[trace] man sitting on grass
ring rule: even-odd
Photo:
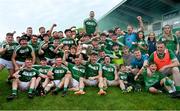
[[[112,64],[110,64],[110,60],[111,61],[109,56],[105,56],[104,60],[104,64],[102,66],[102,74],[103,78],[104,88],[105,89],[109,86],[118,86],[119,84],[118,78],[119,80],[117,73],[116,66]]]
[[[39,74],[39,73],[36,69],[32,68],[32,63],[33,65],[32,59],[28,58],[25,61],[25,66],[13,74],[14,80],[13,78],[12,89],[12,94],[6,98],[8,99],[6,100],[12,100],[16,98],[17,96],[17,90],[18,88],[22,90],[27,90],[29,87],[28,96],[29,98],[33,98],[33,93],[35,86],[36,78]]]
[[[56,87],[56,88],[53,92],[53,94],[58,94],[58,91],[62,89],[63,87],[64,89],[62,93],[62,96],[65,96],[67,94],[67,90],[69,83],[69,77],[70,79],[68,68],[62,65],[62,61],[63,62],[61,57],[58,57],[54,60],[56,61],[54,65],[50,71],[49,70],[48,75],[51,80],[45,88],[45,92],[47,93],[51,88]]]
[[[47,59],[45,58],[41,58],[40,61],[40,65],[33,65],[33,68],[37,69],[39,72],[40,73],[38,79],[37,77],[36,82],[35,89],[38,89],[36,91],[38,95],[44,95],[44,88],[46,87],[50,80],[49,79],[48,75],[47,74],[51,67],[52,66],[47,65]]]
[[[107,94],[106,93],[103,89],[103,83],[102,72],[102,68],[101,64],[97,63],[97,53],[93,52],[92,52],[90,56],[90,61],[88,62],[84,62],[84,63],[86,67],[85,77],[81,85],[83,86],[79,86],[80,88],[80,90],[75,93],[78,94],[84,94],[84,93],[83,89],[85,85],[90,86],[94,86],[98,85],[99,89],[99,90],[98,94],[101,95]]]

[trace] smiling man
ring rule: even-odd
[[[163,75],[168,76],[171,74],[173,75],[173,80],[175,81],[176,91],[176,92],[172,94],[173,99],[174,98],[178,97],[179,99],[180,95],[180,73],[178,67],[180,65],[179,62],[176,57],[174,53],[172,53],[174,52],[165,48],[165,44],[162,42],[157,42],[156,48],[157,46],[157,51],[156,51],[150,55],[149,62],[155,62],[157,64],[157,68]],[[151,73],[150,69],[148,72],[149,73]]]

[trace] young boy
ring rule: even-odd
[[[149,68],[152,73],[153,74],[148,74],[147,71],[147,69],[144,69],[143,73],[142,71],[142,74],[144,78],[145,85],[145,89],[151,93],[155,94],[157,93],[161,93],[163,88],[164,88],[170,93],[172,93],[176,91],[175,89],[174,82],[170,79],[168,77],[164,77],[163,74],[162,74],[158,71],[157,70],[157,66],[156,64],[152,62],[152,63],[149,64]],[[136,75],[135,78],[136,81],[139,75]]]
[[[131,86],[129,86],[128,81],[128,77],[129,73],[128,70],[124,64],[122,64],[121,66],[120,64],[120,69],[118,73],[119,77],[119,81],[121,90],[124,92],[130,92],[131,91],[133,87]]]

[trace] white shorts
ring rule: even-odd
[[[61,81],[59,80],[53,80],[55,86],[57,87]]]
[[[79,82],[73,78],[71,78],[70,83],[70,88],[78,88],[79,86]]]
[[[19,81],[19,86],[20,90],[24,91],[28,89],[29,88],[30,82],[25,82]]]
[[[13,69],[13,66],[12,61],[10,61],[0,58],[0,64],[7,68],[8,69]]]
[[[95,80],[85,79],[85,81],[84,81],[87,86],[97,86],[98,84],[98,80]]]
[[[111,80],[107,80],[107,85],[110,86],[117,86],[119,84],[118,81],[114,80],[109,81]]]
[[[25,62],[17,61],[16,62],[17,64],[22,66]]]

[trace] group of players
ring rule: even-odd
[[[95,14],[92,10],[89,17],[84,22],[84,30],[76,30],[74,26],[64,31],[52,31],[57,24],[53,24],[50,30],[46,31],[44,27],[39,27],[39,35],[32,35],[33,31],[32,27],[28,27],[25,33],[20,37],[18,35],[15,42],[14,37],[14,33],[6,33],[6,39],[1,43],[0,52],[1,56],[0,61],[0,70],[6,67],[9,71],[9,75],[7,81],[12,83],[12,93],[7,98],[7,100],[12,100],[17,97],[18,89],[25,91],[28,90],[28,97],[33,98],[35,94],[38,95],[45,95],[50,92],[55,95],[62,90],[62,96],[66,96],[69,90],[76,91],[73,93],[80,95],[85,94],[84,88],[87,86],[98,86],[99,90],[98,95],[106,95],[106,89],[110,86],[118,86],[122,91],[124,93],[132,91],[140,91],[144,89],[152,93],[157,93],[168,92],[174,98],[180,98],[180,84],[179,59],[178,61],[179,51],[180,31],[177,31],[176,35],[172,34],[172,29],[170,25],[164,25],[161,36],[156,37],[155,33],[151,32],[145,37],[142,17],[138,15],[137,20],[139,23],[139,28],[137,32],[134,31],[132,25],[127,25],[127,32],[123,31],[118,27],[105,33],[98,33],[98,24],[94,18]]]

